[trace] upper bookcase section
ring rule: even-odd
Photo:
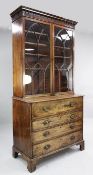
[[[74,59],[74,36],[73,32],[77,23],[77,22],[70,20],[57,16],[43,12],[22,6],[17,9],[11,13],[12,20],[13,52],[13,95],[18,97],[22,97],[30,95],[44,94],[49,93],[53,95],[58,92],[74,91],[73,75]]]
[[[38,19],[46,22],[47,21],[50,23],[55,23],[59,25],[61,24],[62,25],[63,23],[64,27],[69,27],[73,29],[74,29],[76,24],[77,24],[77,22],[72,20],[66,19],[62,17],[61,17],[48,13],[38,10],[23,6],[18,7],[15,11],[14,11],[10,14],[12,18],[12,21],[14,21],[19,18],[22,17],[27,17],[32,19],[36,18],[35,19],[37,18]]]

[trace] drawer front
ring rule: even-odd
[[[80,108],[82,109],[82,97],[76,97],[74,98],[67,99],[52,101],[45,102],[33,103],[32,106],[32,114],[33,118],[36,118],[34,119],[44,117],[51,115],[54,115],[60,112],[60,113],[63,112],[67,111],[68,110],[72,110]]]
[[[48,141],[41,144],[34,145],[33,148],[33,156],[36,157],[37,157],[49,154],[50,153],[59,149],[61,149],[77,142],[83,140],[83,138],[82,131],[77,131],[79,132],[75,132],[66,136],[61,137],[59,138]]]
[[[33,121],[32,125],[33,131],[45,129],[49,127],[52,127],[56,125],[64,124],[72,122],[74,122],[83,118],[82,111],[78,111],[80,112],[69,112],[71,113],[67,112],[66,114],[62,115],[62,113],[59,113],[54,116],[45,117],[47,118],[45,120],[45,118],[41,120]]]
[[[63,125],[58,126],[50,129],[45,129],[47,130],[37,132],[33,132],[33,144],[40,143],[41,141],[45,141],[52,138],[58,137],[64,135],[68,133],[71,133],[76,131],[82,129],[82,120],[79,121]]]

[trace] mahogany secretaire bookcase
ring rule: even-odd
[[[13,156],[16,158],[20,152],[27,161],[27,167],[30,172],[34,171],[36,167],[37,162],[41,159],[47,156],[51,155],[74,145],[80,145],[80,150],[84,150],[83,131],[83,97],[74,94],[73,74],[74,58],[74,32],[75,26],[77,22],[60,17],[30,8],[21,6],[11,13],[12,21],[13,45],[13,136],[14,140],[13,147]]]

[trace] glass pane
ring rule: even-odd
[[[46,93],[50,92],[50,29],[49,25],[48,25],[27,20],[26,19],[25,28],[25,72],[26,78],[28,74],[29,83],[25,83],[25,93],[26,95],[39,94]]]
[[[73,44],[72,35],[72,31],[64,29],[57,27],[55,27],[55,35],[54,39],[55,53],[55,92],[56,92],[60,91],[59,92],[72,90],[72,62]]]

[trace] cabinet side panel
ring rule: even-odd
[[[24,72],[23,68],[23,64],[24,50],[24,38],[23,29],[24,31],[23,26],[23,19],[18,19],[18,20],[12,23],[12,30],[13,36],[12,36],[13,52],[13,94],[14,96],[23,97],[23,72]]]
[[[13,102],[13,134],[14,146],[22,152],[27,155],[31,157],[32,155],[31,133],[31,105],[27,103],[17,100],[14,99]]]

